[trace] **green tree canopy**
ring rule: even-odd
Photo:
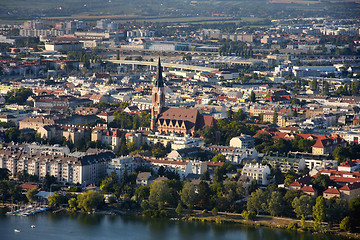
[[[28,190],[27,194],[26,195],[26,196],[29,201],[30,202],[32,203],[36,201],[36,195],[38,192],[39,191],[35,188],[33,189]]]
[[[314,228],[317,229],[321,227],[321,223],[325,220],[326,214],[326,209],[325,200],[322,195],[316,198],[316,203],[313,207],[313,214],[312,214],[315,221],[314,222]]]
[[[250,211],[254,211],[258,214],[263,210],[266,199],[266,195],[264,191],[260,189],[258,189],[250,195],[247,201],[247,210]]]
[[[102,195],[100,192],[94,191],[89,191],[82,194],[78,195],[78,199],[77,204],[78,202],[78,207],[81,211],[86,212],[90,212],[94,211],[103,205],[104,201],[103,193]]]
[[[169,187],[165,181],[157,181],[153,183],[152,183],[150,187],[149,203],[154,207],[156,207],[160,209],[162,209],[165,204],[170,200],[170,191]]]
[[[311,197],[307,195],[302,195],[302,196],[294,198],[293,203],[292,201],[292,206],[294,209],[295,214],[296,212],[297,217],[305,216],[305,217],[310,215],[312,214],[312,210],[314,203],[314,199]]]
[[[192,209],[196,201],[196,196],[194,184],[190,182],[185,181],[181,192],[180,194],[181,200],[188,208],[188,209]]]
[[[280,216],[283,211],[284,204],[282,195],[280,192],[276,191],[275,191],[271,193],[271,196],[268,202],[268,212],[273,216]]]
[[[62,194],[56,192],[56,193],[52,194],[54,195],[49,196],[48,200],[50,205],[59,207],[62,204],[64,204],[68,202],[67,198]]]
[[[222,154],[221,153],[216,155],[215,155],[212,160],[215,162],[225,162],[226,161],[226,157]]]

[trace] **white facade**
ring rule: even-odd
[[[37,154],[23,152],[23,149],[9,149],[0,151],[0,167],[9,169],[11,177],[16,177],[17,173],[25,171],[29,174],[37,176],[39,179],[43,179],[47,175],[51,175],[55,177],[57,181],[61,183],[78,184],[87,184],[85,185],[96,183],[104,177],[106,173],[106,162],[112,158],[113,154],[109,152],[103,152],[95,154],[88,154],[80,152],[77,152],[66,155],[46,152]]]
[[[155,144],[159,142],[166,146],[169,141],[171,143],[171,147],[174,151],[175,150],[194,147],[201,147],[205,145],[205,142],[200,138],[191,137],[187,135],[183,136],[177,136],[174,134],[167,135],[163,135],[157,132],[157,133],[148,136],[148,143],[151,143]]]
[[[110,175],[114,170],[120,182],[124,174],[125,170],[129,173],[134,172],[141,164],[140,162],[132,158],[133,157],[125,156],[127,157],[123,157],[112,159],[107,165],[107,174]]]
[[[243,167],[242,172],[242,176],[247,176],[248,178],[256,180],[258,184],[264,185],[268,185],[271,181],[273,179],[269,179],[269,176],[271,172],[269,166],[265,165],[262,165],[258,163],[254,164],[247,164]]]
[[[254,146],[254,138],[249,135],[241,134],[241,136],[235,137],[231,139],[229,144],[231,147],[242,148],[253,148]]]

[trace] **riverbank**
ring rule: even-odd
[[[239,224],[251,226],[256,227],[264,227],[274,229],[281,229],[290,231],[305,232],[310,232],[314,235],[319,234],[331,234],[331,235],[344,237],[350,239],[360,239],[360,233],[341,232],[338,226],[329,227],[327,223],[323,223],[322,227],[318,231],[314,230],[313,225],[313,221],[309,220],[305,221],[305,229],[300,228],[301,220],[296,219],[280,217],[275,217],[264,215],[259,215],[253,220],[247,220],[241,217],[241,214],[229,213],[220,213],[214,217],[212,214],[204,211],[200,213],[192,214],[186,217],[181,218],[185,221],[208,222],[222,224],[228,223],[233,224]],[[293,226],[290,229],[289,226]]]

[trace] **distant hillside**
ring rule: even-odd
[[[360,17],[360,4],[346,0],[286,0],[198,0],[194,1],[186,0],[101,0],[10,0],[0,0],[0,20],[24,20],[42,17],[78,16],[121,15],[125,18],[129,15],[148,16],[166,16],[173,17],[202,16],[206,17],[224,15],[238,18],[252,15],[262,17],[275,18],[298,17],[322,17],[326,16],[339,17]]]

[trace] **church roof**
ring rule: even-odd
[[[197,120],[198,114],[198,110],[193,109],[179,108],[167,108],[160,114],[159,119],[166,119],[175,120],[179,121],[179,120],[192,122],[193,123],[195,124]]]

